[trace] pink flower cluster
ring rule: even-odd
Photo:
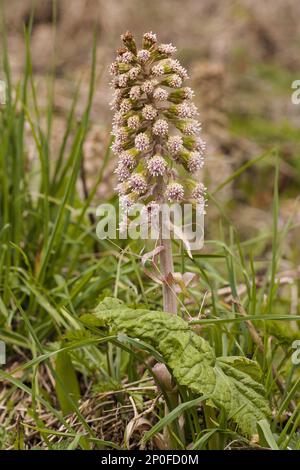
[[[200,137],[201,125],[196,119],[198,113],[195,104],[191,101],[194,95],[191,88],[184,86],[184,81],[189,78],[187,72],[178,60],[171,58],[177,49],[171,44],[158,44],[156,35],[151,32],[144,34],[141,49],[138,49],[133,35],[128,32],[121,36],[124,46],[118,50],[116,60],[110,67],[112,77],[112,85],[115,91],[111,105],[115,113],[113,120],[113,128],[114,142],[111,150],[118,156],[118,164],[116,170],[119,179],[118,190],[124,205],[128,206],[137,201],[142,201],[148,204],[167,202],[196,202],[205,205],[205,187],[190,177],[203,167],[205,144]]]

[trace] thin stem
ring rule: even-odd
[[[171,239],[163,239],[161,236],[161,245],[164,249],[160,252],[160,268],[163,275],[164,280],[163,289],[163,301],[164,311],[173,314],[177,314],[177,300],[174,288],[174,283],[172,280],[172,273],[174,272],[174,268],[172,248],[172,244]]]

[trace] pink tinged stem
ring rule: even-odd
[[[174,271],[173,257],[172,250],[172,243],[171,239],[165,239],[161,238],[161,245],[164,249],[160,252],[160,268],[164,279],[163,290],[163,299],[164,311],[173,314],[177,315],[177,298],[175,292],[175,288],[174,283],[172,280],[172,274]]]

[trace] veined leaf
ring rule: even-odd
[[[155,348],[164,358],[178,383],[187,386],[193,393],[210,396],[211,405],[224,408],[229,418],[235,421],[241,430],[248,435],[252,435],[257,432],[256,423],[260,420],[267,419],[270,415],[269,407],[264,395],[264,387],[259,383],[261,372],[257,363],[243,357],[222,357],[216,358],[214,351],[210,344],[191,330],[187,322],[179,317],[162,312],[151,311],[146,309],[135,309],[127,307],[119,300],[107,298],[99,304],[94,313],[96,317],[112,328],[113,332],[123,332],[132,337],[145,341]]]
[[[213,402],[221,404],[226,411],[229,419],[233,419],[244,432],[251,435],[257,433],[257,423],[263,415],[265,420],[269,415],[269,407],[264,397],[264,387],[257,380],[261,379],[259,372],[259,367],[255,362],[243,357],[219,357],[216,361],[215,371],[217,371],[216,378],[216,384],[212,399]]]

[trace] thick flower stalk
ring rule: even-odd
[[[123,209],[128,209],[137,202],[143,203],[151,210],[156,204],[169,203],[192,203],[204,211],[205,201],[205,187],[193,177],[203,167],[205,144],[200,136],[201,126],[197,119],[198,114],[196,106],[192,101],[194,94],[191,88],[187,87],[184,82],[188,79],[187,71],[173,56],[177,49],[171,44],[158,44],[156,35],[151,32],[144,34],[141,49],[137,49],[136,43],[131,33],[128,32],[121,37],[124,47],[118,50],[116,59],[109,68],[113,77],[112,84],[115,89],[112,104],[114,110],[113,127],[114,142],[112,148],[118,159],[116,171],[119,181],[117,188]],[[166,253],[170,248],[165,247],[165,254],[170,270],[170,256]]]

